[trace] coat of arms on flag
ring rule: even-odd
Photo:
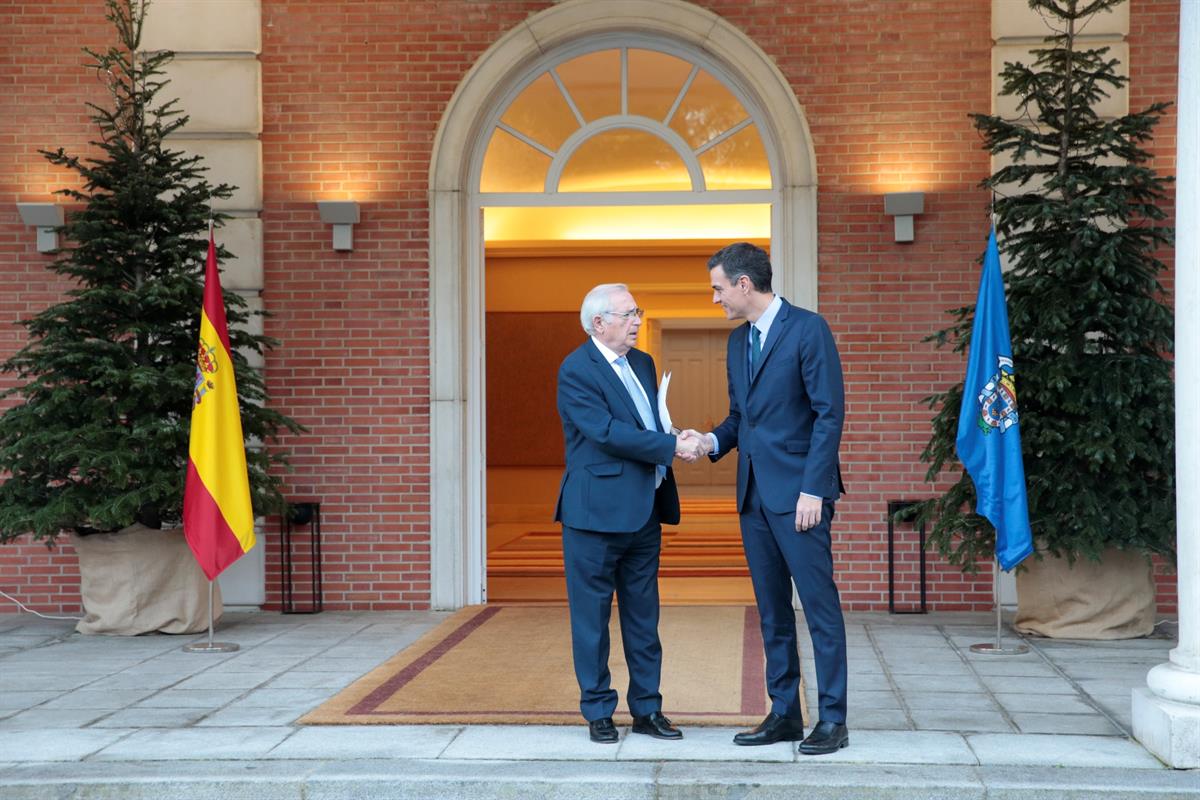
[[[1018,422],[1018,409],[1015,383],[1016,379],[1012,358],[1004,356],[997,356],[997,371],[987,382],[978,397],[980,409],[979,427],[986,436],[996,429],[1002,434]]]
[[[196,365],[196,372],[193,401],[193,408],[200,403],[204,395],[216,386],[215,382],[210,378],[218,369],[214,348],[201,338],[198,350]]]

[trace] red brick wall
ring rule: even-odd
[[[101,47],[107,40],[107,26],[96,0],[29,2],[0,3],[0,51],[8,55],[5,69],[0,72],[0,361],[9,359],[22,345],[25,333],[13,322],[28,317],[57,301],[66,285],[45,269],[52,259],[36,251],[34,231],[20,223],[16,202],[50,202],[52,190],[76,186],[69,175],[47,163],[37,150],[63,147],[74,153],[85,153],[92,131],[84,112],[84,101],[102,103],[104,89],[92,72],[81,67],[88,59],[75,45]],[[42,612],[73,612],[79,608],[78,573],[73,550],[68,543],[49,551],[44,545],[24,541],[0,546],[0,589]],[[13,376],[0,373],[0,391],[15,385]],[[0,613],[18,611],[15,605],[0,597]],[[0,410],[13,405],[11,400],[0,400]]]
[[[263,1],[264,210],[267,331],[283,341],[269,360],[268,379],[275,403],[311,429],[286,441],[295,470],[287,477],[292,496],[323,501],[326,608],[399,609],[426,607],[429,588],[429,451],[428,168],[436,127],[452,93],[474,61],[503,33],[548,2]],[[950,0],[812,0],[805,2],[701,2],[746,32],[773,59],[793,86],[811,126],[819,178],[820,305],[840,340],[848,382],[848,420],[843,455],[850,494],[839,506],[836,539],[842,597],[850,610],[887,608],[885,501],[931,495],[918,456],[927,441],[930,412],[919,400],[961,378],[962,361],[920,340],[949,320],[943,310],[973,301],[976,259],[985,240],[987,196],[975,186],[990,166],[966,114],[990,109],[990,2]],[[62,180],[35,156],[37,146],[83,147],[89,132],[81,103],[100,94],[75,45],[107,42],[99,0],[7,4],[0,11],[0,41],[15,65],[0,78],[0,268],[0,359],[11,355],[21,340],[6,323],[41,308],[57,291],[9,199],[40,199]],[[1173,0],[1138,0],[1130,36],[1135,106],[1174,96],[1177,5]],[[0,549],[0,584],[52,611],[73,608],[72,556],[29,544]],[[991,602],[990,570],[968,577],[929,555],[929,601],[937,609],[987,609]],[[352,196],[364,204],[353,253],[334,253],[314,201]],[[912,245],[896,245],[882,210],[884,191],[923,189],[927,200]],[[904,526],[899,603],[916,602],[912,528]],[[1160,170],[1173,171],[1173,117],[1162,126],[1154,146]],[[269,602],[278,604],[278,541],[271,526],[267,546]],[[46,570],[61,570],[62,596],[34,584]],[[1171,578],[1161,581],[1163,611],[1174,603]]]
[[[1139,0],[1133,6],[1130,35],[1130,110],[1140,110],[1156,102],[1175,102],[1177,95],[1179,36],[1179,4],[1170,0]],[[1165,113],[1155,131],[1154,139],[1147,148],[1154,156],[1151,166],[1163,175],[1174,175],[1177,132],[1177,119],[1174,105]],[[1177,586],[1173,565],[1165,564],[1162,559],[1155,559],[1158,610],[1161,614],[1177,612]],[[1165,249],[1157,255],[1168,267],[1161,278],[1168,292],[1173,292],[1174,258],[1172,249]],[[1171,226],[1175,224],[1173,203],[1167,205],[1168,218],[1163,224]],[[1174,192],[1169,189],[1167,194],[1173,198]]]
[[[459,2],[263,3],[265,302],[274,315],[266,329],[284,342],[271,358],[268,375],[272,396],[312,431],[289,442],[295,470],[288,479],[296,494],[322,498],[326,607],[369,609],[427,608],[429,592],[429,360],[428,171],[435,130],[452,93],[472,63],[500,36],[539,7],[535,4]],[[353,253],[334,253],[329,246],[329,229],[317,220],[315,201],[352,196],[363,202],[363,222],[356,226]],[[273,581],[269,580],[269,600],[278,600]]]

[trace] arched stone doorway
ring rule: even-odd
[[[777,271],[776,287],[791,300],[810,308],[816,308],[816,189],[811,140],[803,114],[788,83],[770,59],[740,31],[713,13],[678,0],[616,0],[602,4],[581,0],[569,0],[533,15],[491,47],[464,78],[447,107],[435,139],[430,176],[431,442],[431,603],[434,608],[455,608],[484,600],[484,513],[483,232],[476,182],[491,119],[518,79],[543,55],[582,41],[620,33],[669,42],[704,55],[735,83],[750,105],[761,110],[760,134],[773,166],[776,193],[771,215],[771,248]]]

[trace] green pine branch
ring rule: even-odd
[[[971,114],[985,149],[1012,161],[980,183],[997,194],[994,206],[998,240],[1008,268],[1005,277],[1031,523],[1039,548],[1060,557],[1097,559],[1109,547],[1173,556],[1174,544],[1174,478],[1173,315],[1160,280],[1164,266],[1154,254],[1172,244],[1173,231],[1163,225],[1171,180],[1150,169],[1146,146],[1168,104],[1160,103],[1115,119],[1100,118],[1095,109],[1102,100],[1128,83],[1105,48],[1081,48],[1078,33],[1093,15],[1107,12],[1122,0],[1030,0],[1054,31],[1029,65],[1009,62],[1001,72],[1003,94],[1017,98],[1018,118]],[[994,529],[973,512],[976,500],[973,483],[957,459],[955,443],[963,386],[960,382],[925,399],[933,412],[930,440],[922,454],[928,482],[947,487],[912,513],[931,525],[930,546],[969,572],[994,558]],[[950,310],[953,322],[926,339],[966,356],[975,307]]]
[[[208,183],[203,161],[170,146],[169,137],[188,124],[176,101],[158,99],[167,84],[162,71],[174,54],[139,50],[148,0],[106,0],[106,15],[117,33],[117,44],[103,51],[84,50],[109,91],[108,105],[87,104],[99,135],[91,143],[96,154],[84,157],[60,149],[42,152],[47,162],[77,175],[79,188],[58,192],[74,205],[61,232],[67,244],[48,268],[72,282],[62,299],[24,321],[28,343],[0,367],[18,381],[0,396],[17,400],[0,418],[0,471],[10,476],[0,484],[0,542],[28,533],[49,543],[64,529],[82,533],[117,530],[138,521],[154,528],[181,520],[209,219],[216,201],[230,197],[234,187]],[[284,505],[278,473],[287,456],[275,445],[281,433],[303,430],[295,421],[271,408],[263,376],[247,362],[247,354],[261,355],[276,344],[271,338],[249,332],[248,324],[255,315],[238,293],[224,294],[245,437],[262,445],[247,452],[252,501],[257,515],[278,511]],[[220,247],[220,260],[232,255]]]

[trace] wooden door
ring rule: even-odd
[[[668,396],[672,422],[679,428],[694,428],[702,432],[709,431],[726,417],[729,407],[725,368],[728,327],[713,329],[667,329],[662,330],[660,370],[673,372]],[[691,465],[675,460],[674,471],[681,493],[700,496],[732,495],[736,481],[736,453],[712,464],[706,457]]]

